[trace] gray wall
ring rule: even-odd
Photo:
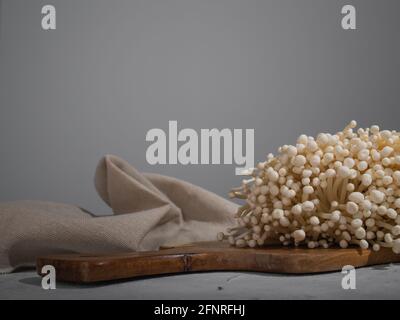
[[[182,178],[224,195],[230,187],[239,183],[242,179],[234,175],[234,165],[152,166],[145,163],[146,131],[156,127],[167,129],[168,120],[178,120],[179,127],[204,128],[255,128],[256,162],[283,143],[292,143],[300,133],[315,134],[321,131],[337,131],[353,118],[365,127],[375,123],[386,128],[399,129],[399,109],[400,1],[264,0],[78,0],[1,0],[0,47],[0,201],[23,199],[44,199],[78,204],[96,212],[109,211],[96,194],[92,183],[95,166],[103,154],[112,153],[123,157],[141,170],[154,171]],[[357,8],[357,31],[343,31],[340,26],[340,8],[349,2]],[[48,32],[41,30],[41,7],[49,2],[57,8],[57,30]]]

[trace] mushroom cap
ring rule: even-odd
[[[227,239],[230,243],[240,247],[251,247],[264,245],[269,238],[279,239],[282,245],[305,243],[309,248],[326,247],[336,244],[345,249],[349,244],[357,244],[364,249],[378,250],[383,246],[391,246],[394,252],[400,252],[400,169],[400,132],[389,130],[381,130],[375,125],[369,128],[352,130],[356,127],[356,121],[351,121],[343,130],[334,134],[324,133],[318,134],[316,138],[303,134],[299,136],[295,145],[283,145],[278,150],[278,155],[268,154],[266,159],[247,172],[251,179],[244,180],[240,188],[233,189],[229,195],[247,201],[237,212],[240,229],[248,230],[246,234],[235,231],[228,235],[218,234],[217,239]]]

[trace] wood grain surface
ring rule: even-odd
[[[69,254],[45,256],[37,258],[37,271],[40,275],[43,265],[53,265],[56,270],[56,281],[62,281],[80,283],[87,283],[165,274],[207,271],[251,271],[295,274],[316,273],[341,270],[344,265],[350,265],[357,267],[395,262],[400,262],[400,256],[393,253],[391,249],[383,248],[377,252],[355,248],[341,249],[337,248],[321,249],[292,248],[277,246],[271,246],[253,249],[247,248],[242,249],[232,247],[223,242],[204,242],[178,247],[162,249],[158,251],[111,254]]]

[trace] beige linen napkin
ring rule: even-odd
[[[233,216],[237,208],[235,204],[206,190],[182,180],[156,174],[140,173],[126,162],[116,156],[108,155],[101,160],[96,170],[95,185],[100,197],[113,209],[114,215],[97,217],[75,206],[48,202],[23,201],[0,203],[0,272],[11,272],[17,267],[34,265],[36,256],[57,253],[105,253],[156,250],[161,246],[173,246],[193,242],[215,240],[217,233],[234,224]]]

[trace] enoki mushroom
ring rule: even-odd
[[[354,244],[366,250],[370,247],[377,252],[382,247],[390,247],[396,254],[400,252],[400,132],[385,130],[381,130],[375,125],[365,129],[361,128],[355,131],[356,121],[351,121],[342,131],[335,134],[321,133],[315,138],[305,135],[300,135],[295,146],[285,145],[279,148],[277,157],[269,153],[265,162],[258,163],[257,167],[245,172],[250,178],[243,181],[240,187],[231,190],[230,197],[246,200],[236,213],[237,226],[217,235],[218,240],[227,239],[231,245],[238,247],[251,247],[262,246],[269,240],[278,240],[284,245],[306,245],[310,248],[327,248],[333,245],[339,245],[342,249]]]

